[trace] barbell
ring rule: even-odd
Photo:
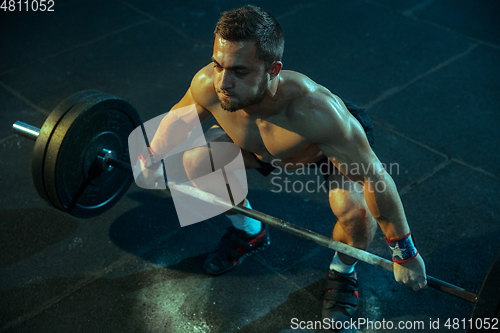
[[[128,136],[136,128],[143,125],[135,108],[123,99],[95,90],[85,90],[74,94],[62,101],[50,114],[40,129],[28,124],[18,121],[13,126],[14,132],[35,141],[32,163],[32,174],[35,187],[40,196],[58,209],[78,217],[86,218],[98,215],[110,209],[127,191],[133,180],[128,147]],[[206,202],[217,205],[226,210],[230,209],[297,236],[392,272],[393,262],[362,250],[357,249],[283,220],[243,206],[231,204],[211,194],[190,186],[172,183],[168,183],[168,187]],[[476,320],[482,318],[496,319],[498,328],[500,315],[500,251],[496,256],[477,294],[431,276],[427,275],[428,286],[474,304],[472,317],[468,324],[474,325]],[[146,146],[150,146],[145,134]],[[468,332],[474,332],[475,328],[471,327]]]

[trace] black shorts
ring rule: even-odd
[[[347,108],[354,117],[359,121],[362,126],[364,130],[369,143],[373,149],[374,143],[374,127],[373,122],[366,110],[359,107],[355,104],[348,101],[344,101]],[[328,157],[324,156],[323,158],[318,161],[308,164],[308,167],[314,167],[319,168],[321,173],[324,177],[326,181],[330,175],[335,172],[336,168],[333,164]],[[258,159],[256,155],[252,153],[252,154],[258,162],[260,166],[257,170],[263,175],[267,177],[275,168],[272,164],[264,162]]]

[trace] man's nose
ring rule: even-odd
[[[230,72],[227,70],[223,70],[221,74],[220,81],[221,79],[220,85],[220,89],[223,90],[227,90],[233,88],[233,81],[231,77]]]

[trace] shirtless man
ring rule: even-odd
[[[246,168],[256,168],[266,174],[275,166],[300,167],[328,160],[341,171],[327,173],[328,180],[337,186],[329,189],[330,206],[337,219],[333,232],[333,239],[365,250],[374,236],[377,223],[385,235],[393,252],[395,279],[418,291],[426,285],[425,266],[412,241],[402,205],[394,183],[371,148],[364,129],[340,98],[302,74],[295,72],[282,70],[281,58],[284,46],[283,34],[279,25],[269,13],[258,7],[246,6],[223,14],[216,26],[212,62],[197,73],[184,97],[169,112],[194,104],[201,122],[212,114],[220,126],[214,126],[206,132],[207,141],[220,141],[233,142],[241,148]],[[243,259],[264,249],[270,243],[267,226],[256,220],[237,214],[227,214],[233,225],[225,235],[216,251],[210,254],[205,263],[205,270],[215,275],[227,272],[239,265]],[[354,270],[355,259],[337,252],[330,265],[323,305],[323,317],[335,320],[349,320],[357,307],[357,282]],[[209,158],[209,147],[199,147],[184,153],[183,161],[188,177],[193,180],[202,175],[199,166]],[[158,156],[167,156],[165,138],[171,129],[168,122],[162,122],[150,145],[151,151]],[[242,204],[251,207],[246,199]],[[352,169],[348,166],[365,166]],[[374,186],[380,182],[385,186]]]

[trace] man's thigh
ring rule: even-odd
[[[327,185],[329,191],[335,190],[339,190],[344,191],[351,193],[355,192],[359,194],[363,195],[363,188],[357,183],[351,180],[334,167],[335,168],[331,174],[330,174],[326,180]]]

